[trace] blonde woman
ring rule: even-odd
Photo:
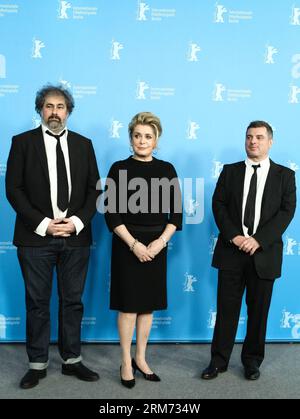
[[[105,216],[108,227],[113,233],[111,268],[111,282],[110,309],[119,311],[118,326],[122,356],[120,371],[121,383],[128,388],[134,387],[136,369],[140,372],[146,380],[156,382],[161,380],[149,366],[146,360],[146,348],[151,329],[154,310],[162,310],[167,308],[166,278],[167,268],[167,244],[176,230],[181,230],[182,220],[181,195],[176,172],[172,164],[153,157],[162,129],[159,118],[150,112],[143,112],[134,116],[129,125],[129,136],[133,154],[128,158],[113,164],[108,174],[107,191],[107,211]],[[136,329],[136,351],[135,358],[131,358],[131,346],[135,327]]]

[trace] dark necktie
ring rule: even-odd
[[[60,137],[65,134],[65,130],[58,135],[56,135],[47,130],[46,133],[51,136],[57,139],[56,152],[57,177],[57,205],[60,210],[64,212],[67,209],[69,201],[69,191],[67,174],[65,161],[60,142]]]
[[[260,168],[260,164],[256,165],[252,165],[253,170],[254,168],[254,172],[252,175],[250,183],[249,190],[246,203],[244,215],[244,225],[249,228],[248,229],[248,233],[250,237],[253,233],[255,216],[255,206],[257,187],[257,170],[259,166]]]

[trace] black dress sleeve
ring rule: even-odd
[[[182,199],[180,187],[177,174],[175,169],[173,165],[169,163],[169,178],[172,182],[170,197],[170,211],[169,216],[168,223],[172,224],[176,226],[177,230],[182,230]]]
[[[119,194],[119,165],[115,162],[111,167],[108,174],[104,191],[105,195],[105,200],[104,204],[105,208],[105,220],[108,228],[111,233],[118,226],[124,224],[124,221],[121,214],[119,212],[119,204],[118,200]]]

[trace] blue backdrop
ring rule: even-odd
[[[0,121],[1,144],[0,165],[0,202],[1,208],[0,231],[0,341],[23,341],[25,337],[25,315],[23,282],[12,240],[15,215],[5,198],[4,181],[7,159],[12,135],[36,127],[40,121],[34,110],[35,93],[45,82],[64,83],[72,91],[77,105],[69,121],[69,128],[79,132],[93,140],[101,175],[105,177],[112,162],[129,156],[127,125],[134,114],[141,111],[152,111],[160,116],[164,130],[157,157],[174,163],[182,182],[185,204],[184,229],[174,237],[170,246],[168,272],[168,310],[155,313],[151,341],[211,341],[215,321],[217,272],[209,266],[217,234],[211,211],[211,196],[223,164],[244,159],[244,135],[247,124],[253,119],[266,119],[275,129],[275,139],[271,155],[272,159],[295,170],[299,181],[300,154],[299,149],[300,74],[300,0],[277,0],[273,2],[257,0],[83,0],[62,1],[54,0],[2,0],[0,7]],[[111,238],[101,215],[97,214],[93,222],[94,238],[89,274],[84,296],[85,306],[82,334],[84,341],[117,341],[116,313],[109,311],[109,274]],[[276,281],[267,334],[268,341],[300,340],[300,287],[299,276],[300,244],[299,211],[284,235],[284,265],[282,278]],[[57,299],[54,285],[52,308],[52,339],[57,337]],[[244,338],[246,311],[243,305],[237,338]]]

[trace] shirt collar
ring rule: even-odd
[[[252,165],[256,165],[260,164],[260,166],[262,169],[270,166],[270,160],[269,156],[263,160],[259,162],[255,162],[248,158],[245,161],[246,166],[248,167],[252,167]]]
[[[46,125],[42,124],[41,125],[43,133],[43,135],[45,135],[47,130],[48,130],[52,133],[56,135],[58,135],[65,130],[66,131],[64,135],[64,137],[67,133],[68,135],[68,131],[67,127],[65,127],[58,133],[59,134],[55,133],[49,129]]]

